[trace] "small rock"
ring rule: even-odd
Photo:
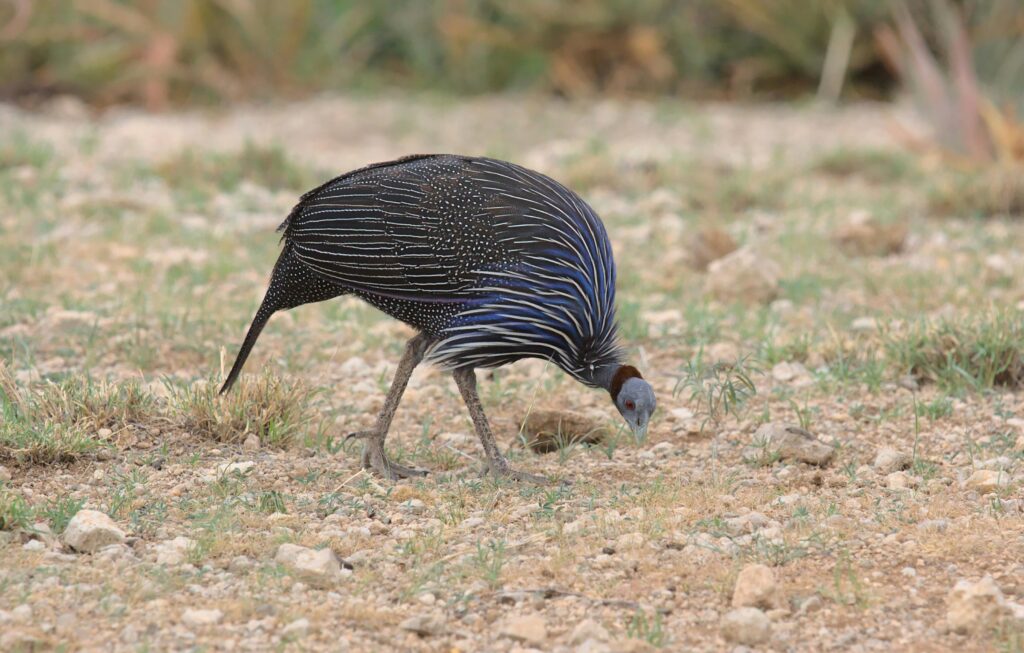
[[[726,530],[730,535],[735,536],[754,533],[767,526],[770,520],[763,514],[759,512],[754,511],[740,516],[725,519],[725,526]]]
[[[4,466],[0,465],[0,482],[6,483],[11,481],[12,475],[10,471]]]
[[[966,488],[978,490],[980,493],[985,494],[994,492],[1000,488],[1008,486],[1009,481],[1009,475],[1005,472],[981,469],[976,471],[966,480],[965,484]]]
[[[310,623],[308,619],[304,618],[300,618],[290,623],[283,628],[281,632],[281,636],[292,640],[301,638],[306,636],[310,629]]]
[[[878,473],[885,474],[909,469],[912,463],[912,458],[909,454],[902,452],[890,447],[882,447],[877,451],[873,466]]]
[[[523,422],[523,432],[528,447],[538,453],[550,453],[571,445],[580,443],[597,444],[610,434],[605,425],[577,412],[557,410],[532,410]]]
[[[403,511],[415,515],[421,515],[426,512],[427,508],[426,504],[420,499],[413,498],[402,502],[399,507]]]
[[[797,612],[798,617],[814,611],[820,609],[824,604],[819,595],[812,595],[801,602]]]
[[[156,544],[156,560],[157,564],[172,566],[181,564],[186,561],[189,552],[196,544],[194,540],[184,537],[176,537],[174,539]]]
[[[217,471],[218,475],[247,474],[255,467],[256,463],[252,461],[242,461],[240,462],[225,463],[217,466]]]
[[[704,361],[713,365],[719,364],[732,365],[736,363],[740,357],[740,351],[736,344],[723,341],[714,343],[705,348],[703,356]],[[692,412],[685,408],[690,414],[685,418],[679,419],[688,419],[694,416]],[[674,413],[677,408],[670,412]]]
[[[11,620],[17,623],[27,623],[32,620],[33,612],[32,607],[26,603],[22,603],[10,611]]]
[[[735,251],[738,246],[736,242],[727,232],[716,226],[705,226],[697,231],[688,243],[689,262],[694,269],[701,271],[707,270],[711,263]]]
[[[510,616],[504,621],[499,630],[499,634],[517,641],[537,645],[543,644],[547,637],[547,627],[544,618],[539,615],[526,615]]]
[[[740,301],[767,304],[778,296],[780,289],[779,281],[781,273],[779,266],[773,261],[759,254],[749,247],[743,247],[709,264],[706,284],[709,294],[722,301]]]
[[[809,385],[813,382],[812,376],[803,364],[796,362],[781,362],[774,365],[771,371],[773,379],[778,382],[788,384],[799,387]]]
[[[830,462],[835,452],[835,448],[819,440],[812,434],[800,427],[792,424],[777,422],[772,422],[761,425],[753,436],[754,455],[775,454],[782,459],[791,459],[819,466],[825,466]]]
[[[589,618],[581,621],[575,626],[570,636],[570,642],[575,645],[579,645],[589,640],[600,642],[604,642],[608,640],[609,634],[607,630],[597,622]]]
[[[737,578],[732,599],[732,606],[737,608],[750,607],[769,609],[778,606],[776,581],[773,571],[767,566],[760,564],[750,564],[742,569]]]
[[[860,317],[855,319],[851,323],[851,330],[857,332],[873,332],[878,330],[878,323],[876,319],[872,317]]]
[[[418,614],[410,617],[404,620],[399,624],[399,628],[406,631],[412,632],[422,637],[433,636],[441,633],[444,628],[444,620],[439,614]]]
[[[40,540],[29,540],[22,545],[23,550],[36,552],[40,552],[46,550],[46,545]]]
[[[851,256],[881,256],[895,254],[903,250],[909,229],[905,223],[883,223],[867,212],[859,209],[851,214],[845,223],[837,228],[833,234],[833,239],[843,252]]]
[[[990,575],[985,577],[975,583],[965,579],[958,581],[947,597],[947,622],[950,629],[958,633],[984,632],[1013,612],[1000,589]]]
[[[895,490],[904,490],[909,489],[917,485],[916,479],[903,471],[891,472],[886,477],[886,487]]]
[[[218,624],[223,618],[223,614],[221,610],[215,609],[197,609],[189,608],[184,611],[181,618],[182,622],[187,626],[193,628],[198,628]]]
[[[642,547],[646,539],[641,532],[633,532],[620,535],[616,540],[614,550],[630,550]]]
[[[242,446],[243,450],[249,452],[254,452],[259,450],[261,445],[260,439],[257,435],[250,433],[245,439]]]
[[[945,532],[948,528],[949,522],[945,519],[929,519],[918,523],[917,528],[922,531],[931,532]]]
[[[250,570],[253,566],[253,562],[248,556],[243,555],[233,557],[228,566],[229,571],[236,574],[244,573]]]
[[[749,646],[754,646],[763,642],[768,639],[771,633],[771,623],[765,613],[755,607],[741,607],[728,612],[722,619],[720,623],[720,631],[725,640]]]
[[[328,587],[335,583],[350,572],[342,570],[339,560],[331,549],[326,549],[315,550],[292,544],[287,543],[280,545],[275,556],[275,561],[283,566],[299,580],[315,587]]]
[[[93,510],[80,510],[69,522],[63,534],[63,540],[65,544],[74,550],[81,552],[93,552],[109,545],[124,542],[125,534],[110,517],[101,512]]]

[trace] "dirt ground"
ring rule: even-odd
[[[959,207],[955,174],[906,148],[906,135],[926,132],[902,106],[738,106],[653,102],[569,103],[511,96],[456,101],[427,95],[383,98],[320,98],[301,103],[153,115],[118,109],[97,116],[68,98],[31,111],[0,105],[0,355],[16,385],[0,435],[0,648],[7,650],[257,650],[590,651],[700,650],[857,651],[1021,650],[1024,634],[1012,611],[1024,598],[1024,527],[1020,504],[1024,426],[1017,353],[1024,340],[1024,223]],[[624,345],[659,395],[647,441],[635,443],[606,397],[537,360],[478,375],[486,409],[515,467],[572,483],[533,487],[479,477],[481,452],[451,376],[425,367],[416,371],[387,441],[395,458],[433,471],[427,478],[393,483],[360,471],[358,447],[340,436],[371,425],[410,329],[349,297],[274,316],[248,363],[242,391],[223,405],[211,397],[264,292],[277,247],[275,229],[302,191],[337,173],[411,152],[487,154],[539,169],[575,188],[602,216],[614,242],[619,275],[619,316]],[[608,429],[602,443],[534,455],[517,438],[527,413],[541,409],[572,410]],[[61,532],[79,508],[105,512],[124,534],[123,542],[80,553]],[[952,589],[989,575],[999,589],[973,625],[958,625]],[[787,422],[814,434],[821,458],[764,442],[763,431]],[[297,570],[280,548],[289,543],[320,551],[323,569]]]

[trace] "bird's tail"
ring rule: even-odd
[[[346,293],[343,287],[328,282],[314,274],[295,257],[290,245],[286,244],[274,268],[268,289],[254,318],[228,375],[219,393],[224,394],[233,386],[261,332],[272,315],[279,310],[286,310],[303,304],[323,301]]]

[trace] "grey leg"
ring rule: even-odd
[[[546,484],[551,482],[546,477],[529,474],[511,469],[506,459],[500,451],[496,443],[477,392],[476,376],[473,368],[459,368],[452,373],[473,422],[475,430],[482,444],[487,460],[487,472],[496,477],[500,477],[539,484]]]
[[[350,434],[347,438],[357,438],[366,440],[362,454],[362,466],[366,469],[371,469],[389,480],[426,475],[426,471],[403,466],[388,460],[384,450],[384,443],[393,419],[414,368],[422,361],[425,352],[431,340],[423,334],[419,334],[408,341],[382,408],[373,429]]]

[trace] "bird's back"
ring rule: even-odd
[[[371,166],[343,175],[304,195],[283,225],[285,244],[299,261],[321,278],[348,289],[386,312],[430,334],[439,341],[428,355],[435,363],[448,367],[499,365],[523,357],[547,357],[588,383],[592,365],[616,357],[614,314],[615,269],[606,231],[594,212],[578,195],[550,178],[515,165],[491,159],[428,154]]]

